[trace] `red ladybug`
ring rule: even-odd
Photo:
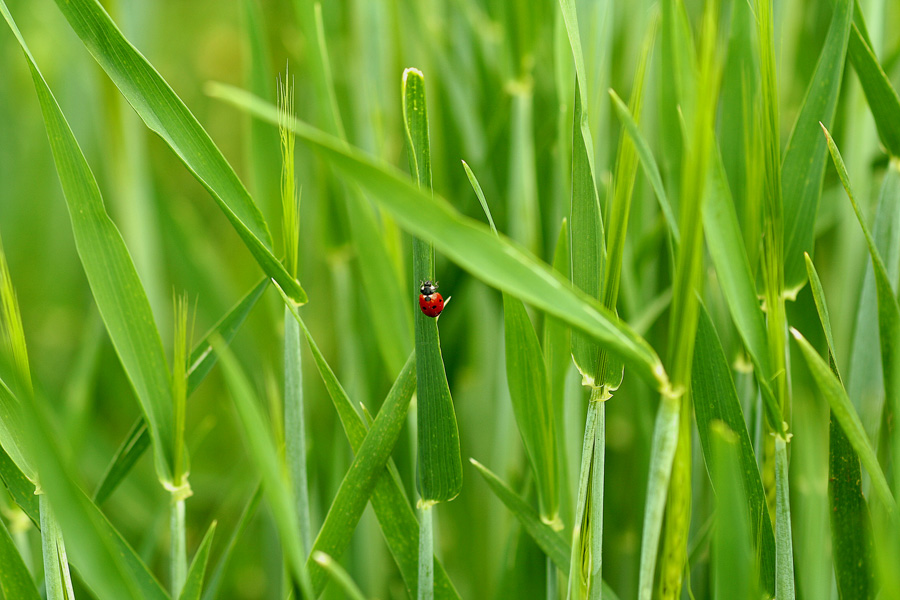
[[[436,291],[438,287],[437,282],[425,281],[420,288],[419,304],[420,308],[425,315],[430,317],[435,318],[442,312],[445,303],[441,294]]]

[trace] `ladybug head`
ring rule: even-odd
[[[420,288],[420,292],[422,295],[429,296],[433,294],[438,287],[437,282],[431,282],[430,280],[426,280],[421,284]]]

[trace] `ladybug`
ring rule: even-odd
[[[438,287],[437,282],[424,281],[420,287],[419,304],[420,308],[425,315],[430,317],[435,318],[442,312],[445,303],[441,294],[436,291]]]

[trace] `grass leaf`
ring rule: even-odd
[[[886,402],[894,414],[900,414],[900,337],[900,308],[884,263],[858,205],[850,184],[849,176],[839,151],[827,129],[822,127],[835,166],[864,234],[874,268],[878,309],[879,337],[883,370]],[[894,435],[891,440],[893,456],[895,464],[900,464],[900,436]],[[854,440],[851,433],[845,426],[845,431],[856,449],[863,463],[871,473],[871,469],[857,446],[858,440]],[[894,494],[900,494],[900,469],[894,469]]]
[[[4,565],[0,572],[0,591],[5,598],[25,600],[40,600],[41,597],[33,580],[5,524],[0,519],[0,565]]]
[[[829,473],[828,492],[831,509],[830,513],[835,579],[842,597],[868,598],[870,571],[870,543],[871,529],[867,505],[861,489],[861,472],[859,458],[842,427],[832,411],[830,415],[829,434]],[[841,379],[836,363],[831,321],[825,300],[823,287],[808,253],[805,258],[810,286],[819,317],[828,343],[829,365],[836,378]]]
[[[331,504],[324,522],[314,543],[312,554],[322,552],[339,559],[350,544],[353,533],[379,479],[390,477],[385,468],[405,422],[416,381],[416,358],[412,354],[391,389],[366,436],[355,455],[355,459],[348,470]],[[314,589],[320,593],[326,584],[326,573],[318,562],[311,557],[307,562]]]
[[[410,596],[415,597],[418,580],[418,552],[419,524],[398,479],[391,477],[379,477],[371,497],[371,502],[387,545],[399,568]],[[292,312],[307,340],[316,365],[334,405],[352,450],[357,454],[366,436],[366,425],[328,364],[293,303],[281,292],[285,303],[292,308]],[[440,561],[434,558],[434,597],[443,600],[459,600],[459,595],[450,581]]]
[[[830,27],[811,82],[785,151],[782,167],[782,196],[784,200],[784,270],[785,286],[789,293],[802,285],[806,276],[802,253],[813,253],[814,229],[826,163],[826,146],[816,127],[818,121],[830,127],[833,122],[841,86],[853,9],[852,0],[841,0],[836,2]]]
[[[746,250],[719,151],[715,148],[711,158],[713,162],[708,179],[703,211],[704,232],[710,256],[716,269],[716,274],[731,315],[755,368],[768,420],[773,429],[780,430],[781,416],[771,386],[772,374],[769,360],[766,325],[757,294],[755,281]],[[734,423],[727,422],[732,431],[738,431]]]
[[[369,191],[373,199],[392,214],[403,228],[434,243],[437,250],[489,285],[503,289],[533,306],[555,316],[592,336],[619,356],[643,379],[658,389],[666,387],[668,380],[657,355],[647,343],[596,301],[573,289],[568,282],[504,237],[498,239],[485,227],[462,215],[437,196],[432,200],[399,172],[296,119],[292,127],[295,133],[323,154],[343,172]],[[277,119],[277,111],[270,105],[234,87],[218,85],[211,88],[212,94],[268,120]]]
[[[417,385],[418,487],[424,504],[453,500],[462,488],[462,469],[457,422],[442,358],[437,320],[416,310],[415,325]],[[405,69],[403,76],[403,111],[406,130],[406,144],[411,176],[427,194],[431,189],[431,161],[424,75],[416,69]],[[413,265],[414,281],[421,282],[426,281],[437,282],[434,263],[434,248],[430,242],[413,238]]]
[[[713,563],[714,597],[754,600],[760,597],[753,567],[756,565],[752,542],[756,539],[751,530],[751,519],[748,507],[746,488],[739,473],[743,472],[741,445],[737,436],[721,422],[714,421],[710,431],[712,451],[712,477],[716,491],[716,503]]]
[[[178,600],[200,600],[202,590],[206,567],[208,561],[211,544],[216,527],[216,522],[213,522],[208,529],[192,561],[183,587]]]
[[[209,192],[266,274],[276,280],[292,299],[301,304],[307,301],[306,293],[272,253],[272,239],[262,214],[221,152],[190,111],[156,70],[122,34],[97,0],[59,0],[57,5],[83,43],[145,123],[167,143],[188,169]]]
[[[900,157],[900,98],[895,90],[873,51],[862,14],[857,4],[854,14],[854,22],[851,28],[848,51],[850,61],[857,74],[876,124],[880,138],[888,153],[895,157]]]
[[[226,343],[230,343],[269,284],[269,279],[265,278],[220,319],[194,348],[191,354],[188,372],[187,395],[191,395],[210,372],[217,360],[217,354],[212,351],[211,339],[216,336],[221,337]],[[144,420],[140,417],[134,424],[117,451],[105,472],[93,495],[94,502],[100,505],[106,501],[150,445],[150,437]]]
[[[306,554],[300,534],[299,523],[291,490],[282,477],[282,465],[252,388],[231,352],[220,339],[214,338],[211,344],[218,355],[241,425],[253,459],[262,475],[263,484],[279,533],[289,572],[305,598],[313,598],[311,579],[305,564]]]
[[[10,15],[4,1],[0,1],[0,10],[21,46],[28,61],[60,179],[66,199],[77,249],[99,310],[124,368],[136,392],[154,443],[157,472],[163,481],[171,480],[174,470],[173,403],[166,360],[147,297],[121,235],[107,214],[95,179],[67,122]]]
[[[706,467],[717,493],[721,474],[714,465],[716,458],[715,444],[717,423],[726,427],[734,438],[737,464],[742,490],[739,500],[745,505],[739,513],[749,515],[752,538],[756,540],[761,582],[769,594],[774,594],[775,547],[771,520],[768,511],[765,493],[755,455],[730,369],[714,326],[706,309],[701,306],[692,372],[692,396],[698,431]],[[731,492],[723,492],[726,496],[719,496],[719,506],[739,498],[728,499]],[[721,517],[723,524],[732,522]]]
[[[629,108],[614,91],[610,88],[609,93],[617,114],[624,125],[624,133],[628,135],[633,143],[645,175],[648,179],[655,194],[664,218],[676,245],[680,240],[680,233],[675,216],[668,198],[662,179],[658,165],[647,140],[641,132],[638,125]]]
[[[792,328],[791,333],[797,342],[817,384],[823,395],[830,405],[837,419],[871,478],[874,491],[885,506],[892,510],[896,510],[896,505],[888,484],[874,451],[856,412],[841,383],[824,360],[797,330]]]

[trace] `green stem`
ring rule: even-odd
[[[546,600],[558,600],[558,586],[557,567],[549,556],[546,559]]]
[[[74,595],[62,533],[48,502],[45,494],[39,494],[39,503],[44,572],[47,600],[55,600],[74,599]]]
[[[568,588],[568,599],[573,600],[588,598],[592,600],[600,598],[601,590],[603,511],[605,455],[605,400],[609,398],[608,390],[603,386],[592,389],[586,420],[576,508],[576,518],[573,534],[571,561]]]
[[[170,518],[171,566],[171,594],[173,598],[179,598],[185,582],[187,573],[187,566],[185,518],[185,499],[173,500]]]
[[[590,531],[591,553],[591,570],[589,582],[589,599],[594,600],[600,600],[602,589],[602,550],[605,471],[605,402],[609,395],[604,386],[599,392],[592,390],[591,405],[596,405],[597,419],[594,434],[593,453],[590,488],[591,492],[591,526]]]
[[[434,579],[432,517],[432,505],[425,504],[420,508],[419,547],[419,556],[418,577],[417,600],[434,600]]]
[[[304,551],[308,553],[312,545],[312,534],[309,503],[304,408],[300,346],[299,325],[287,307],[285,307],[284,324],[284,358],[285,380],[284,407],[285,445],[286,458],[295,499]]]
[[[657,552],[670,478],[678,439],[681,403],[679,396],[672,394],[667,394],[662,396],[655,423],[652,444],[650,469],[641,547],[642,551],[639,578],[639,600],[650,600],[657,556]]]
[[[788,462],[785,437],[778,435],[775,440],[776,509],[776,600],[791,600],[795,599],[790,509],[788,482]]]

